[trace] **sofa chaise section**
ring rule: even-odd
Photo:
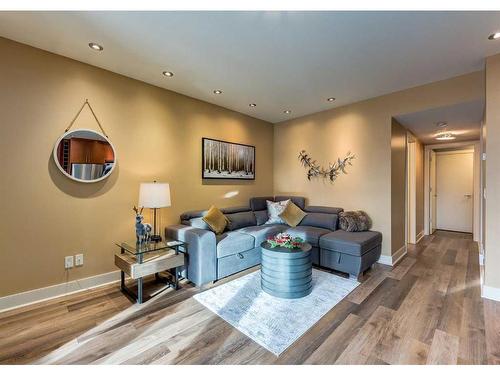
[[[320,262],[321,266],[344,272],[356,277],[364,272],[379,259],[381,253],[382,233],[374,231],[354,232],[347,232],[342,230],[338,230],[321,237],[320,242],[321,253],[320,254],[321,261]]]

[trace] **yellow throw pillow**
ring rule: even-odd
[[[279,215],[288,225],[292,227],[296,227],[302,220],[307,214],[291,201],[290,201],[283,212]]]
[[[225,215],[216,207],[212,205],[205,216],[204,215],[202,219],[210,228],[213,231],[217,234],[221,234],[224,230],[229,222]]]

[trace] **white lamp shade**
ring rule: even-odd
[[[153,208],[158,208],[167,207],[171,206],[170,191],[168,183],[160,183],[155,182],[151,183],[140,183],[139,204],[140,207]]]

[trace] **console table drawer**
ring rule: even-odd
[[[115,254],[115,265],[130,276],[131,278],[136,279],[174,268],[184,265],[184,253],[174,254],[165,254],[154,256],[150,256],[145,258],[142,263],[138,263],[136,257],[123,253],[125,254]]]

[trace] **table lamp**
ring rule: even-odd
[[[151,183],[140,183],[139,202],[139,206],[153,209],[154,215],[153,234],[150,239],[155,242],[160,242],[162,239],[161,235],[158,233],[157,222],[157,210],[164,207],[171,207],[170,191],[168,183],[159,183],[155,181]]]

